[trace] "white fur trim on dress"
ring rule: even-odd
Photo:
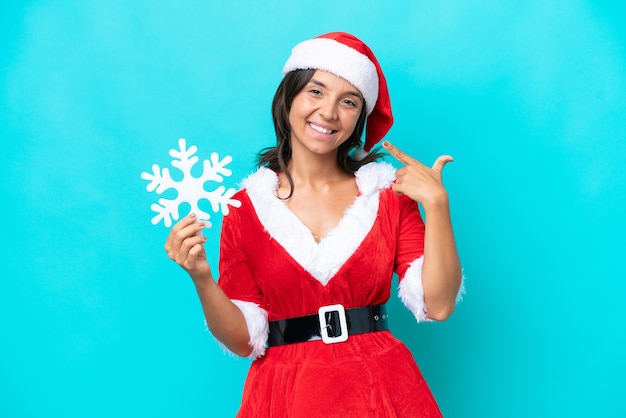
[[[321,38],[315,38],[301,42],[293,48],[290,56],[285,64],[282,72],[283,76],[289,72],[299,69],[318,69],[330,72],[348,81],[360,91],[366,101],[366,111],[368,115],[372,112],[377,101],[379,86],[377,70],[373,62],[365,55],[355,49],[333,39]]]
[[[411,263],[399,285],[399,296],[404,304],[413,314],[418,322],[431,321],[427,316],[422,279],[423,255]]]
[[[380,190],[390,186],[395,179],[395,169],[387,163],[371,163],[362,167],[355,173],[356,181],[360,194],[355,200],[354,204],[347,209],[339,223],[318,243],[311,232],[288,207],[285,202],[274,196],[278,186],[278,178],[275,172],[263,167],[242,182],[242,187],[246,190],[261,223],[272,238],[278,242],[290,255],[298,263],[324,286],[348,260],[366,237],[374,224],[377,216]]]
[[[399,296],[404,304],[414,315],[418,322],[428,322],[433,321],[427,315],[427,308],[425,304],[424,293],[422,278],[423,256],[411,263],[399,285]],[[461,284],[456,296],[456,303],[462,300],[462,297],[465,293],[465,275],[462,274]]]
[[[461,301],[466,292],[465,285],[466,277],[463,270],[462,271],[461,283],[455,300],[456,304],[457,303]]]
[[[250,338],[249,344],[252,349],[251,354],[247,357],[253,360],[264,355],[265,353],[269,330],[268,323],[268,313],[257,304],[252,302],[237,300],[233,299],[232,301],[240,310],[245,318]],[[227,351],[231,352],[225,345],[218,340],[219,344]]]

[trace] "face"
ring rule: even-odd
[[[328,72],[317,70],[304,89],[294,97],[289,115],[289,121],[291,128],[291,145],[293,153],[308,153],[318,155],[335,155],[339,146],[349,138],[355,128],[364,103],[361,93],[349,82]]]

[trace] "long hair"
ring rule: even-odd
[[[284,200],[288,199],[293,193],[294,185],[292,177],[287,169],[287,165],[291,159],[292,152],[291,145],[291,127],[289,121],[289,115],[292,103],[295,97],[307,84],[312,78],[316,70],[312,69],[291,71],[285,75],[276,92],[272,104],[272,115],[277,141],[277,146],[262,149],[258,155],[258,165],[267,167],[278,172],[284,172],[290,184],[290,193]],[[338,147],[337,162],[340,168],[347,172],[352,173],[356,172],[361,166],[377,160],[383,156],[379,148],[373,150],[362,159],[355,159],[350,156],[351,151],[362,145],[361,137],[365,128],[366,116],[366,107],[364,103],[356,125],[354,131],[346,141]]]

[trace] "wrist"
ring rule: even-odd
[[[192,280],[195,286],[197,291],[200,292],[208,290],[217,285],[217,284],[210,272],[196,275],[191,275]]]
[[[431,199],[425,200],[420,202],[426,213],[433,212],[438,212],[442,211],[449,212],[449,201],[448,196],[446,191],[436,196],[432,196]]]

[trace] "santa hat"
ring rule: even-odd
[[[393,119],[386,80],[378,62],[370,48],[360,40],[354,36],[344,32],[331,32],[302,42],[295,46],[282,71],[283,76],[289,72],[301,69],[317,69],[330,72],[348,81],[360,91],[365,100],[367,117],[365,141],[363,149],[366,153],[386,135],[393,123]]]

